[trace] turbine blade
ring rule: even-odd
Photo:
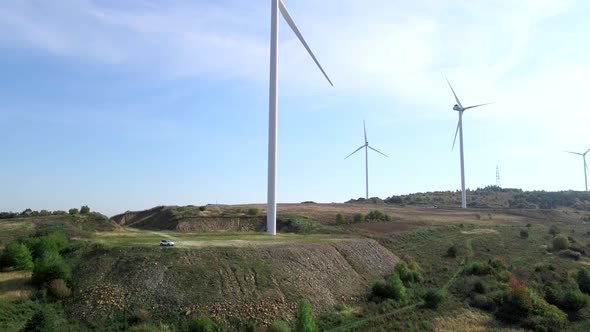
[[[490,103],[486,103],[472,106],[470,106],[463,109],[465,110],[473,108],[487,105],[494,104],[494,102],[488,102]]]
[[[286,8],[281,0],[279,0],[279,5],[280,11],[285,20],[291,28],[310,55],[323,74],[332,87],[333,84],[328,76],[316,58],[308,45],[291,17]]]
[[[366,146],[364,145],[363,145],[357,149],[350,154],[346,157],[343,159],[346,159],[354,154],[360,150],[364,147]]]
[[[445,80],[446,78],[448,84],[452,91],[457,103],[461,109],[462,108],[463,108],[461,103],[458,98],[453,88],[448,79],[448,78],[445,77]]]
[[[388,157],[387,155],[377,150],[370,146],[368,146],[370,149],[376,152],[381,154],[386,157]]]
[[[586,155],[589,151],[590,153],[590,149],[589,149],[582,155]]]
[[[583,155],[583,154],[576,152],[574,152],[562,150],[564,152],[577,155]]]
[[[455,135],[454,138],[452,149],[453,151],[454,149],[454,147],[456,140],[459,129],[459,122],[458,122]]]
[[[367,136],[366,131],[365,120],[363,120],[364,134],[365,143],[367,143]]]

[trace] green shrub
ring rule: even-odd
[[[556,236],[555,237],[552,242],[553,246],[554,249],[557,250],[567,249],[569,247],[570,243],[567,237],[568,236],[562,235],[564,234],[560,234]]]
[[[346,220],[344,216],[340,213],[339,212],[336,216],[336,223],[340,225],[345,224],[346,222]]]
[[[199,211],[205,211],[206,210],[206,206],[199,206]]]
[[[86,214],[90,213],[90,208],[87,206],[85,205],[81,207],[79,212],[81,213],[79,214]]]
[[[564,293],[562,308],[568,311],[572,312],[576,312],[583,308],[588,304],[588,300],[586,295],[579,291],[575,290],[571,290]]]
[[[247,214],[251,216],[256,216],[260,214],[260,209],[255,207],[252,207],[247,210]]]
[[[365,215],[361,213],[356,213],[353,218],[353,221],[356,223],[360,223],[365,221]]]
[[[189,331],[192,332],[214,332],[215,330],[215,324],[209,317],[202,315],[195,319],[189,327]]]
[[[33,260],[32,255],[30,251],[26,245],[16,242],[10,242],[6,247],[2,253],[1,262],[3,267],[13,267],[17,270],[31,270],[33,267]]]
[[[405,301],[407,294],[405,287],[398,274],[394,273],[386,280],[386,286],[385,290],[386,290],[387,297],[399,301]]]
[[[69,209],[68,213],[70,214],[68,215],[77,215],[79,212],[80,211],[76,208],[71,208],[73,209]]]
[[[268,332],[289,332],[290,330],[289,324],[287,322],[280,320],[273,322],[269,327],[267,331]]]
[[[68,287],[66,283],[63,279],[55,279],[50,282],[48,289],[49,293],[58,299],[63,299],[67,298],[71,295],[71,291]]]
[[[587,294],[590,294],[590,273],[587,268],[580,268],[576,276],[576,280],[579,286],[579,289],[583,292]]]
[[[524,239],[528,238],[529,236],[529,234],[527,230],[521,230],[520,233],[520,237]]]
[[[437,308],[444,299],[444,296],[441,290],[429,290],[424,294],[423,298],[425,302],[424,306],[427,308],[433,309]]]
[[[299,301],[298,309],[297,313],[296,322],[296,332],[314,332],[317,330],[315,322],[311,305],[309,301],[304,298]]]
[[[57,252],[49,252],[35,260],[32,277],[32,282],[37,285],[42,285],[56,279],[70,280],[71,270],[69,266]]]
[[[455,246],[452,246],[447,249],[447,257],[455,258],[457,255],[458,250],[457,249]]]
[[[365,220],[370,221],[387,221],[391,220],[391,217],[387,214],[383,212],[378,210],[375,210],[370,212],[366,215]]]
[[[397,273],[406,287],[412,283],[419,282],[423,279],[422,278],[421,274],[417,271],[417,267],[413,261],[411,265],[404,262],[400,262],[396,264],[394,269],[395,273]]]

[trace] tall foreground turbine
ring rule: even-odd
[[[364,146],[365,150],[366,174],[366,199],[370,198],[369,197],[368,188],[368,149],[370,149],[376,152],[381,154],[386,157],[388,157],[388,156],[370,146],[369,145],[367,138],[365,123],[363,120],[364,135],[365,143],[365,144],[361,146],[346,157],[343,159],[346,159],[363,148]]]
[[[287,23],[291,28],[310,55],[330,84],[333,85],[309,47],[295,24],[281,0],[271,0],[271,18],[270,63],[269,100],[269,133],[268,156],[268,178],[267,201],[267,234],[272,235],[276,235],[276,194],[277,186],[276,181],[277,175],[276,171],[277,157],[277,108],[278,100],[277,96],[278,88],[278,12],[279,10]]]
[[[452,91],[454,96],[457,103],[452,109],[459,112],[459,118],[452,149],[454,149],[455,142],[457,137],[457,133],[459,133],[460,141],[460,153],[461,175],[462,200],[461,207],[466,209],[466,196],[465,185],[464,162],[463,139],[462,119],[463,113],[465,110],[473,108],[490,104],[490,103],[481,104],[472,106],[464,107],[462,105],[454,91],[448,79],[446,79],[448,84]]]
[[[588,191],[587,178],[588,167],[586,162],[585,157],[588,152],[590,152],[590,150],[589,148],[586,152],[582,153],[567,151],[563,151],[565,152],[582,156],[583,158],[584,169],[585,185],[585,190]]]

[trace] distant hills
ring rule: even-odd
[[[551,209],[561,207],[573,208],[590,211],[590,192],[572,191],[546,192],[548,191],[524,191],[520,189],[508,188],[503,188],[496,186],[489,186],[473,190],[467,190],[467,204],[469,208],[507,208],[530,209]],[[458,207],[461,203],[460,191],[446,191],[444,192],[437,192],[417,193],[405,195],[396,195],[383,199],[377,197],[368,199],[361,198],[357,199],[351,199],[346,203],[381,203],[397,205],[425,206],[430,207]]]

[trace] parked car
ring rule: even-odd
[[[175,244],[175,243],[169,240],[161,240],[160,242],[160,246],[174,246]]]

